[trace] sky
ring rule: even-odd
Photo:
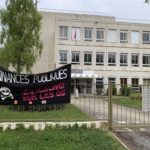
[[[82,13],[94,14],[105,15],[109,15],[113,16],[117,18],[129,19],[142,20],[149,20],[150,23],[150,4],[148,5],[144,3],[144,0],[39,0],[38,7],[39,10],[52,11],[68,10],[71,11],[79,11]],[[5,6],[5,0],[0,0],[0,6],[1,8]]]

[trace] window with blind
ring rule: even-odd
[[[109,29],[108,31],[107,40],[109,42],[117,42],[117,30],[113,29]]]
[[[120,30],[120,43],[128,43],[128,31],[126,30]]]
[[[75,41],[79,41],[80,39],[80,35],[81,37],[80,33],[81,31],[79,30],[82,30],[78,27],[72,27],[72,40]]]
[[[68,38],[68,26],[61,26],[59,27],[60,31],[59,38],[62,39],[67,40]]]
[[[62,64],[66,64],[67,62],[67,58],[68,52],[66,51],[60,50],[59,53],[59,63]]]
[[[131,31],[131,43],[134,44],[138,44],[139,42],[139,31]]]
[[[86,40],[91,41],[92,39],[92,28],[85,27],[84,30],[84,40]]]
[[[143,31],[142,36],[143,45],[144,44],[150,44],[150,31]]]
[[[98,28],[96,30],[96,41],[103,42],[104,42],[104,29]]]

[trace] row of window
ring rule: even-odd
[[[109,52],[108,55],[108,66],[116,66],[117,62],[116,60],[117,58],[117,53],[113,52]],[[100,52],[96,52],[96,61],[95,59],[96,65],[100,65],[102,66],[104,65],[105,53]],[[64,51],[60,50],[59,53],[59,63],[64,63],[62,64],[68,63],[68,51]],[[78,64],[80,64],[80,52],[78,51],[72,51],[71,54],[71,63]],[[129,63],[128,57],[128,53],[122,53],[118,54],[120,55],[120,66],[128,66],[128,61]],[[84,65],[92,65],[92,54],[94,53],[90,52],[84,52]],[[132,53],[131,56],[131,65],[135,67],[138,67],[139,65],[139,54],[137,53]],[[150,67],[150,54],[143,54],[143,67]]]
[[[132,87],[138,87],[139,85],[139,79],[137,78],[133,78],[132,77],[131,82]],[[103,88],[104,83],[103,82],[103,78],[98,78],[97,77],[96,82],[97,87],[102,88]],[[127,80],[129,79],[126,78],[120,78],[120,85],[127,85],[128,84]],[[113,85],[116,85],[116,78],[108,78],[108,82],[112,82]]]
[[[72,27],[71,30],[71,39],[74,41],[80,41],[81,39],[81,28],[79,27]],[[59,26],[59,38],[64,40],[68,40],[69,38],[69,27],[67,26]],[[110,42],[117,42],[118,36],[117,30],[115,29],[111,29],[107,30],[107,41]],[[105,37],[106,34],[104,33],[106,32],[104,28],[96,28],[96,41],[99,42],[105,42],[106,38]],[[133,44],[138,44],[140,41],[140,32],[138,31],[134,31],[134,30],[130,32],[130,42]],[[93,39],[93,28],[85,27],[84,30],[84,40],[87,41],[92,41]],[[120,36],[119,34],[120,39],[120,43],[128,43],[129,41],[129,31],[127,30],[120,30]],[[150,44],[150,31],[143,31],[142,34],[142,43],[145,44]]]

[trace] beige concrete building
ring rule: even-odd
[[[133,86],[145,84],[150,84],[150,24],[138,23],[122,22],[116,21],[115,17],[109,16],[90,15],[82,14],[65,13],[45,12],[41,12],[43,18],[42,21],[41,38],[43,42],[43,51],[41,57],[37,63],[33,68],[33,73],[37,73],[45,71],[48,71],[68,63],[72,63],[72,78],[76,80],[77,83],[83,82],[91,84],[92,83],[99,83],[108,84],[109,79],[116,84],[129,84]]]

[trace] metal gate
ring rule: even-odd
[[[111,130],[111,128],[120,127],[129,127],[150,126],[150,111],[145,111],[141,108],[145,102],[142,100],[146,98],[149,103],[150,97],[150,87],[146,85],[147,89],[143,91],[144,87],[145,86],[133,85],[116,85],[111,82],[107,85],[86,83],[80,83],[72,84],[72,92],[71,103],[80,109],[88,115],[93,120],[103,120],[108,121],[108,125]]]
[[[149,105],[150,97],[150,86],[146,86],[146,90],[145,91],[145,86],[141,86],[135,85],[136,86],[126,85],[112,85],[112,83],[109,83],[108,94],[108,124],[110,129],[117,127],[135,127],[150,126],[150,109]],[[118,90],[118,94],[117,91],[115,94],[113,93],[114,89]],[[146,106],[146,110],[145,111],[144,106]]]

